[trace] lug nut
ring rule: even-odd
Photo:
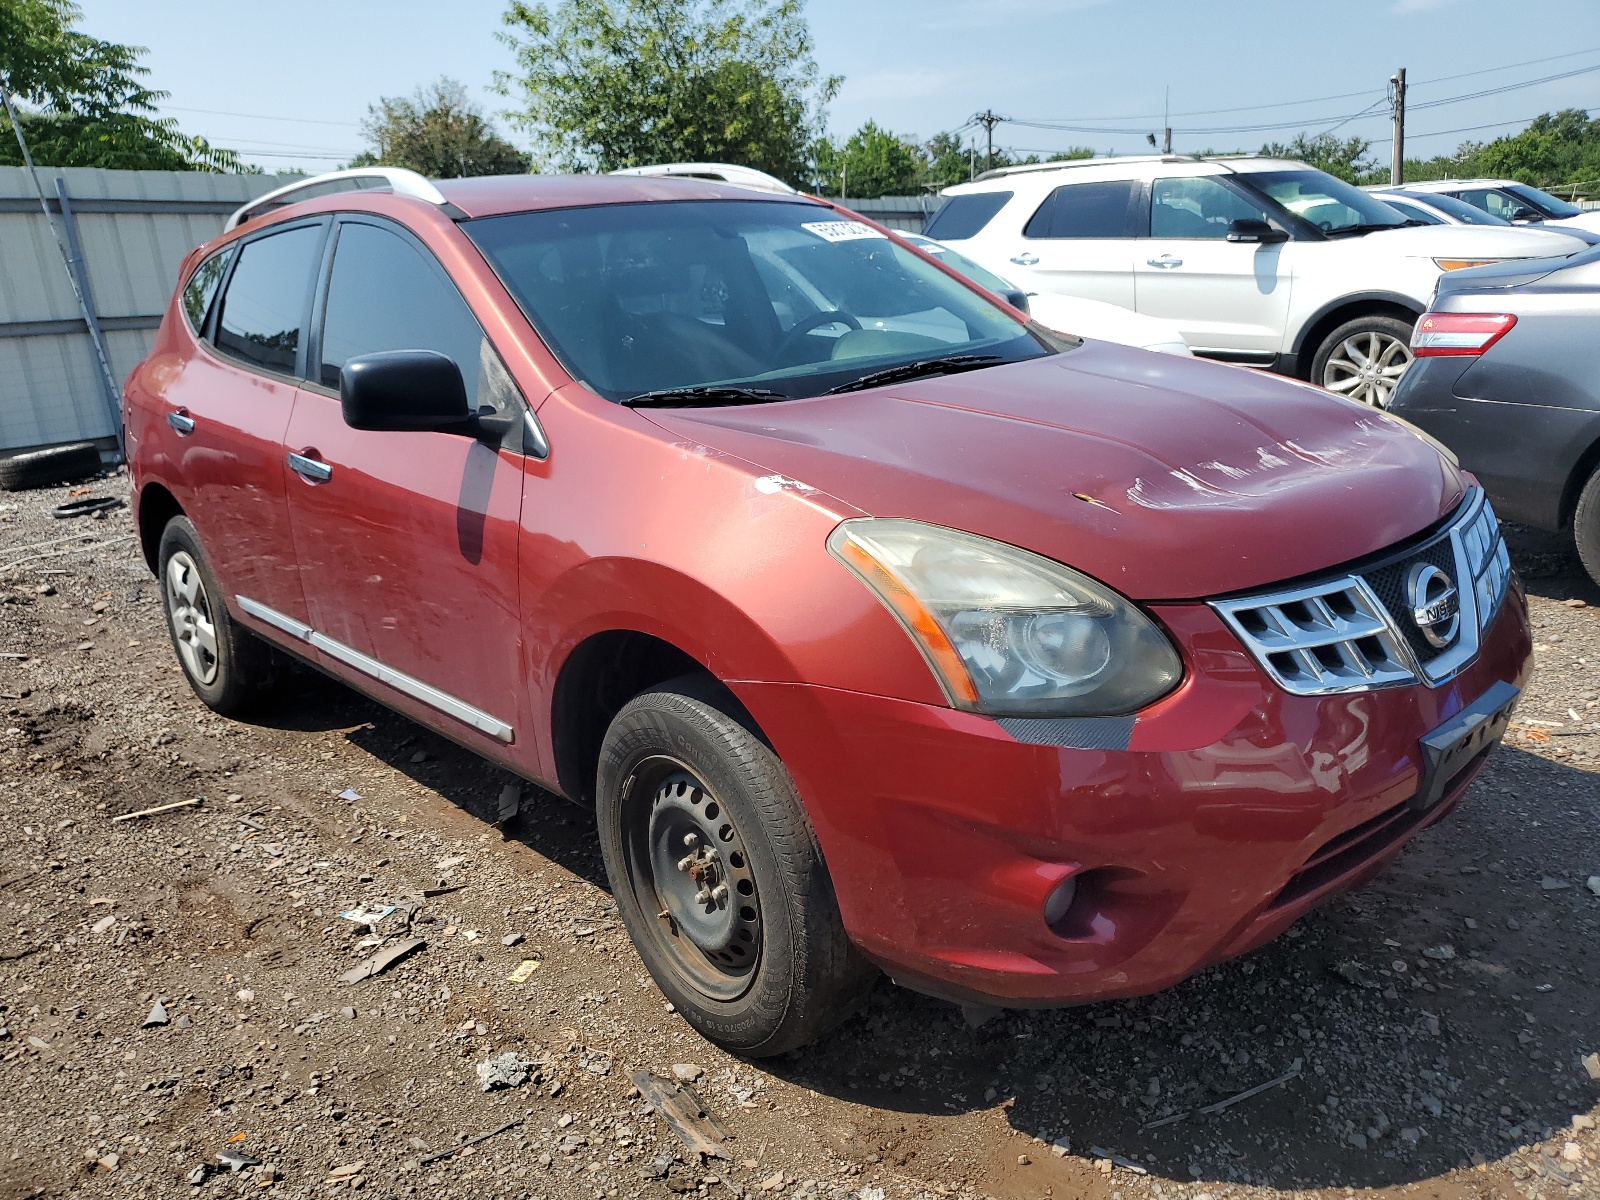
[[[729,889],[725,883],[719,883],[710,891],[710,898],[714,901],[720,902],[727,899],[729,893]]]
[[[693,866],[695,862],[695,855],[688,855],[679,860],[677,864],[677,869],[681,872],[688,872]]]
[[[685,847],[694,848],[699,844],[699,837],[697,833],[690,831],[683,836],[683,843]]]
[[[703,904],[711,903],[712,899],[712,893],[709,889],[702,888],[696,895],[696,901]]]

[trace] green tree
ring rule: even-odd
[[[1579,108],[1540,115],[1517,133],[1505,135],[1488,143],[1462,142],[1452,154],[1426,159],[1407,159],[1404,179],[1414,181],[1450,178],[1507,177],[1565,194],[1592,195],[1600,191],[1600,120],[1591,120],[1587,112]]]
[[[19,105],[18,119],[35,162],[41,165],[146,169],[236,171],[242,169],[235,153],[182,133],[174,120],[156,117],[156,105],[167,93],[150,90],[141,81],[149,72],[139,61],[145,50],[97,39],[74,28],[82,12],[73,0],[0,0],[0,83]],[[23,160],[11,125],[0,112],[0,165],[19,165]]]
[[[1371,141],[1356,136],[1346,140],[1327,133],[1311,136],[1301,132],[1289,144],[1271,143],[1263,146],[1260,152],[1263,156],[1296,160],[1326,172],[1353,184],[1387,181],[1387,176],[1369,156]]]
[[[482,175],[528,173],[532,158],[498,135],[469,99],[462,83],[443,77],[434,83],[417,89],[411,97],[382,97],[377,104],[370,106],[361,130],[371,149],[352,160],[350,166],[385,165],[405,167],[433,178],[453,178]]]
[[[675,161],[721,161],[763,170],[798,185],[806,180],[810,145],[821,129],[822,109],[841,81],[818,73],[801,0],[558,0],[555,6],[512,0],[501,38],[515,53],[517,71],[496,73],[496,88],[519,105],[508,116],[535,140],[544,161],[560,168],[607,170]]]
[[[819,140],[815,148],[816,176],[815,185],[823,194],[861,199],[892,195],[918,194],[927,170],[927,160],[923,150],[915,141],[892,134],[869,119],[840,147],[825,139]]]

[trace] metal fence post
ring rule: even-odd
[[[102,388],[122,458],[126,461],[126,448],[121,409],[121,396],[109,363],[109,358],[93,301],[77,228],[64,177],[56,176],[55,186],[67,242],[69,270],[75,279],[83,315],[99,362]]]

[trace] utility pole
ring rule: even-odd
[[[1164,134],[1162,151],[1163,155],[1172,155],[1172,130],[1170,124],[1170,86],[1164,92]]]
[[[1406,96],[1406,69],[1402,66],[1390,80],[1390,95],[1393,125],[1391,176],[1391,186],[1398,186],[1403,183],[1404,163],[1405,104]]]
[[[1003,116],[998,115],[987,109],[981,113],[975,114],[971,121],[982,125],[986,128],[986,170],[993,170],[993,130],[995,125],[1005,120]]]

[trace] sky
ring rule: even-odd
[[[1137,153],[1169,110],[1175,151],[1253,149],[1302,131],[1368,137],[1379,162],[1390,157],[1387,81],[1399,66],[1408,71],[1407,156],[1447,154],[1463,139],[1490,140],[1541,113],[1574,106],[1600,114],[1600,4],[1593,0],[1543,0],[1535,9],[1499,0],[1345,0],[1337,5],[1282,0],[808,0],[820,70],[845,79],[827,114],[833,134],[844,136],[869,118],[897,133],[920,138],[961,127],[972,138],[971,116],[984,109],[1011,119],[996,126],[995,145],[1030,153],[1085,145],[1100,153]],[[510,51],[496,39],[506,0],[159,0],[81,0],[85,33],[148,48],[149,86],[171,93],[161,110],[195,132],[269,170],[330,170],[364,148],[359,123],[379,96],[404,94],[445,74],[459,80],[490,115],[510,104],[490,89],[493,73],[514,67]]]

